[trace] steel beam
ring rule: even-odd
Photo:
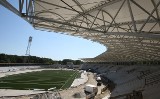
[[[131,1],[127,0],[127,2],[130,14],[132,22],[134,29],[135,33],[137,30],[136,24],[134,18],[134,17],[130,3],[130,2]]]
[[[82,13],[77,15],[73,18],[72,17],[69,21],[68,19],[68,22],[73,21],[80,17],[82,17],[82,15],[85,15],[92,12],[97,10],[98,9],[102,9],[102,8],[113,4],[119,2],[123,0],[111,0],[113,1],[105,2],[103,4],[99,4],[87,10]]]
[[[159,1],[150,14],[143,25],[141,27],[139,30],[140,33],[150,18],[157,9],[160,4],[160,1]]]
[[[12,12],[21,17],[22,16],[20,12],[13,6],[7,1],[5,0],[0,0],[0,4]]]
[[[112,25],[114,21],[115,23],[115,19],[123,6],[126,0],[124,0],[121,5],[120,7],[113,18],[113,19],[108,28],[106,31],[107,33],[109,29]]]

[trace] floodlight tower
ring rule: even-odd
[[[30,50],[32,39],[32,37],[30,35],[28,42],[27,50],[26,51],[26,55],[30,56]]]
[[[27,63],[25,62],[29,63],[30,51],[31,44],[32,40],[32,37],[30,35],[28,42],[27,51],[26,49],[26,54],[25,55],[29,57],[24,57],[24,63]]]

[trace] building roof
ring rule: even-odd
[[[160,61],[160,0],[32,0],[28,0],[26,13],[22,13],[21,9],[20,15],[26,20],[33,25],[34,28],[37,29],[56,32],[73,36],[81,37],[87,39],[94,41],[106,46],[107,51],[94,58],[83,59],[84,61],[93,62],[115,62],[146,61]],[[6,3],[5,0],[1,0],[0,2],[4,7]],[[15,13],[18,15],[20,14]]]

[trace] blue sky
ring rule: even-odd
[[[32,44],[30,49],[31,51],[31,55],[34,56],[49,58],[53,59],[54,60],[72,59],[87,58],[92,58],[100,54],[106,50],[106,48],[104,46],[94,42],[81,38],[70,36],[52,32],[48,32],[44,31],[36,30],[28,23],[21,18],[16,15],[3,7],[0,4],[0,53],[10,54],[15,55],[25,55],[27,47],[29,35],[33,37]]]

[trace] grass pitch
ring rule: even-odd
[[[70,87],[70,86],[75,78],[81,74],[77,71],[58,70],[44,70],[42,71],[32,72],[19,74],[11,75],[0,78],[0,88],[3,89],[18,89],[22,90],[29,89],[44,89],[46,90],[50,88],[56,87],[58,89],[64,89]]]

